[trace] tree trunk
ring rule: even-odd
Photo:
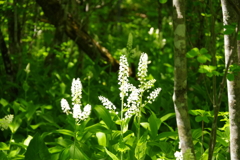
[[[110,65],[112,71],[117,71],[119,67],[119,62],[115,59],[112,56],[107,49],[103,47],[90,36],[87,32],[83,30],[83,27],[79,24],[77,22],[71,14],[65,13],[65,12],[58,0],[36,0],[36,1],[42,8],[46,17],[48,18],[48,21],[56,27],[58,27],[63,28],[63,29],[67,35],[69,37],[74,41],[75,41],[79,48],[85,52],[92,60],[102,65],[101,60],[107,61],[108,65]]]
[[[183,155],[187,152],[186,151],[190,150],[193,155],[195,156],[192,138],[191,131],[190,121],[188,113],[187,96],[187,70],[186,49],[186,36],[185,13],[185,0],[173,0],[173,18],[174,40],[174,93],[173,98],[176,115],[177,126],[178,128],[178,133],[180,140],[181,147]]]
[[[229,109],[230,131],[230,151],[231,159],[234,160],[240,160],[240,118],[239,120],[240,114],[240,75],[239,71],[237,72],[228,72],[232,74],[234,74],[234,80],[232,81],[227,80],[228,102]],[[239,50],[238,48],[237,50],[237,31],[235,31],[231,34],[227,35],[225,33],[224,38],[225,59],[225,63],[227,66],[228,61],[230,61],[230,65],[235,65],[239,66],[240,64],[240,55],[238,54]],[[239,0],[231,0],[229,3],[229,0],[221,0],[222,6],[223,15],[223,19],[224,25],[231,25],[234,23],[239,23],[239,11],[234,7],[237,6],[239,7]],[[238,27],[239,29],[239,24]]]

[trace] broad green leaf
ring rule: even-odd
[[[197,57],[198,62],[201,63],[206,63],[207,61],[208,60],[209,60],[207,56],[203,55],[201,55]]]
[[[32,160],[34,156],[34,160],[44,160],[51,159],[51,156],[49,152],[48,153],[48,149],[44,143],[44,142],[40,135],[39,134],[38,132],[33,138],[30,143],[27,149],[25,156],[25,160]]]
[[[88,160],[90,158],[86,157],[88,156],[86,155],[82,152],[81,152],[77,146],[78,145],[72,144],[69,150],[70,154],[70,158],[78,160],[79,159],[84,159]]]
[[[203,120],[202,116],[196,116],[195,119],[196,122],[201,122]]]
[[[108,155],[113,159],[111,160],[119,160],[114,154],[107,150],[107,148],[105,146],[105,150]]]
[[[1,151],[0,154],[0,159],[3,160],[9,160],[7,156],[7,153],[5,153]]]
[[[145,158],[147,149],[147,141],[146,141],[142,143],[138,143],[135,149],[135,155],[136,159],[140,160]]]
[[[111,114],[110,116],[109,111],[102,106],[100,105],[98,105],[94,107],[94,110],[97,112],[98,116],[102,118],[105,123],[108,127],[110,129],[116,129],[116,127],[114,123],[111,118]]]
[[[230,73],[227,74],[227,78],[229,81],[233,81],[234,79],[234,74]]]
[[[17,115],[14,119],[12,123],[8,125],[10,126],[9,127],[12,133],[15,133],[18,129],[20,126],[22,122],[22,117],[19,115]]]
[[[159,142],[159,146],[164,153],[166,154],[170,153],[173,147],[171,143],[165,142]]]
[[[201,129],[202,128],[197,128],[199,129],[193,129],[192,132],[192,136],[194,139],[198,139],[202,136],[203,132]]]
[[[9,104],[8,101],[2,98],[1,97],[0,104],[4,107],[5,107]]]
[[[5,143],[4,142],[0,142],[0,150],[9,150],[9,146]]]
[[[150,130],[150,126],[148,122],[141,122],[140,125],[144,128]]]
[[[199,49],[198,48],[195,48],[191,49],[188,53],[187,51],[186,57],[188,58],[192,58],[198,55],[199,55]]]
[[[208,119],[207,115],[204,115],[203,118],[203,120],[205,123],[209,123],[209,119]]]
[[[173,113],[169,113],[165,115],[160,118],[161,122],[163,122],[169,119],[170,118],[176,117],[174,116],[177,114]]]
[[[24,81],[23,84],[23,89],[26,93],[30,87],[27,82],[28,81]]]
[[[167,2],[167,0],[159,0],[159,2],[163,4]]]
[[[106,141],[107,141],[105,133],[101,132],[97,132],[96,135],[98,142],[99,145],[106,147]]]
[[[64,149],[64,147],[60,146],[55,146],[53,147],[52,147],[48,149],[51,154],[58,153],[62,152]]]
[[[152,112],[150,117],[149,117],[148,121],[150,125],[150,134],[154,140],[157,136],[159,127],[160,127],[161,121],[162,120],[159,120],[156,116],[154,112]]]
[[[61,158],[58,160],[68,160],[70,156],[70,151],[69,153],[70,147],[68,147],[64,149],[61,153],[59,157]]]
[[[161,140],[162,139],[169,139],[169,138],[173,139],[177,139],[178,138],[178,134],[175,130],[175,132],[163,132],[159,134],[157,138]]]
[[[69,136],[74,137],[74,132],[71,131],[66,129],[59,129],[55,131],[52,132],[57,133],[59,133],[64,135],[68,135]]]
[[[200,51],[201,54],[205,54],[209,52],[208,51],[206,48],[201,48]]]

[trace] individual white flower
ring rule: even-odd
[[[2,131],[3,131],[3,130],[8,128],[10,123],[11,123],[14,117],[14,115],[13,115],[9,114],[11,115],[7,115],[2,119],[0,119],[0,127]]]
[[[161,90],[161,88],[156,88],[155,90],[151,92],[149,96],[147,97],[148,101],[148,103],[153,103],[151,102],[155,101],[156,98],[159,94]]]
[[[82,92],[82,85],[80,79],[81,78],[76,78],[78,79],[73,79],[71,88],[72,96],[72,103],[73,105],[77,104],[81,104]]]
[[[66,99],[63,98],[61,101],[61,105],[63,112],[67,114],[68,116],[68,114],[72,112],[70,112],[71,109]]]
[[[137,72],[138,80],[139,80],[141,84],[145,82],[147,74],[148,56],[146,53],[142,53],[140,59],[138,66],[138,74]]]
[[[183,160],[183,157],[182,152],[176,151],[174,154],[174,155],[176,158],[176,160]]]
[[[120,86],[120,88],[119,88],[121,92],[120,93],[120,97],[122,98],[127,95],[128,89],[128,85],[129,87],[128,83],[129,71],[129,67],[126,56],[124,55],[123,54],[120,58],[119,71],[118,79],[118,83]]]
[[[102,102],[103,106],[106,106],[104,107],[110,110],[115,110],[116,108],[114,104],[106,98],[102,96],[100,96],[98,97],[101,102]]]

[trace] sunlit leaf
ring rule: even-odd
[[[107,141],[105,133],[101,132],[97,132],[96,135],[98,142],[99,145],[106,147],[106,141]]]
[[[34,160],[42,160],[51,159],[51,156],[48,150],[48,149],[44,143],[44,142],[40,135],[37,133],[33,138],[30,143],[27,149],[25,156],[25,160],[32,160],[34,156]]]
[[[94,107],[94,109],[97,113],[100,118],[102,118],[105,123],[109,128],[116,129],[116,127],[114,123],[111,118],[111,115],[110,115],[108,110],[103,107],[103,106],[98,105]]]
[[[161,2],[162,4],[167,2],[167,0],[159,0],[160,4]]]
[[[0,100],[0,104],[4,107],[8,105],[8,101],[2,98]]]
[[[59,133],[65,135],[67,135],[73,137],[74,137],[74,132],[71,131],[66,129],[59,129],[55,131],[52,132]]]
[[[187,51],[186,57],[188,58],[192,58],[198,55],[199,55],[199,49],[198,48],[195,48],[191,49],[188,53]]]
[[[105,146],[105,150],[108,155],[113,159],[111,160],[119,160],[112,152],[108,151],[106,147]]]

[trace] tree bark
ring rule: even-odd
[[[239,120],[240,114],[240,72],[228,72],[232,74],[234,74],[234,80],[232,81],[227,80],[228,102],[229,111],[230,129],[230,151],[231,159],[234,160],[240,160],[240,118]],[[227,65],[228,61],[230,61],[230,65],[240,65],[240,52],[238,47],[237,49],[237,30],[235,31],[231,34],[227,35],[225,33],[224,38],[225,60],[225,65]],[[231,25],[234,23],[238,23],[238,29],[239,27],[239,16],[235,7],[236,6],[240,7],[240,5],[238,0],[221,0],[222,5],[223,19],[224,25]]]
[[[186,49],[186,36],[185,13],[185,0],[173,0],[173,18],[174,40],[174,94],[173,96],[174,106],[176,114],[176,118],[181,147],[183,155],[189,150],[191,151],[195,158],[194,148],[192,139],[190,121],[188,113],[187,96],[187,70]]]
[[[119,67],[119,62],[115,59],[112,56],[107,49],[103,47],[97,42],[85,31],[83,29],[72,16],[70,13],[65,13],[65,12],[58,0],[36,0],[36,1],[42,8],[46,17],[48,18],[48,21],[56,27],[58,27],[63,28],[63,29],[67,35],[69,37],[74,41],[75,41],[79,48],[85,52],[92,60],[100,64],[100,65],[104,65],[104,63],[102,63],[102,60],[107,62],[107,64],[111,66],[111,70],[113,71],[117,71]]]

